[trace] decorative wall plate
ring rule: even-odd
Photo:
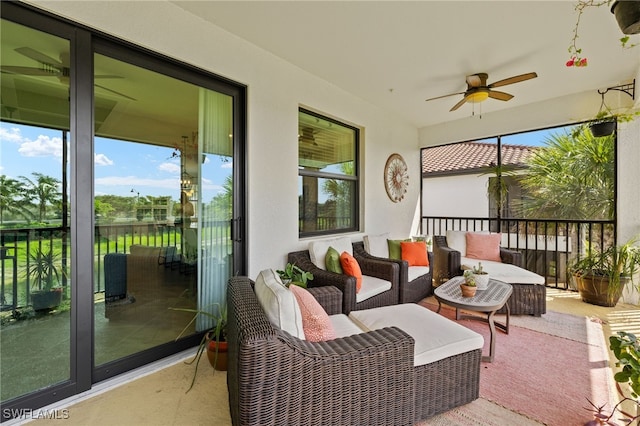
[[[408,169],[406,163],[401,155],[394,153],[387,160],[384,169],[384,183],[387,194],[393,202],[400,202],[404,197],[407,191],[409,177],[408,176]]]

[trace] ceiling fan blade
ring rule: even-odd
[[[97,84],[94,85],[99,88],[112,93],[119,96],[133,101],[137,101],[137,99],[131,97],[116,91]]]
[[[426,101],[430,101],[443,98],[452,96],[456,95],[460,95],[465,93],[467,92],[459,92],[457,93],[453,93],[445,95],[435,97],[424,100]]]
[[[486,82],[488,77],[488,74],[484,73],[479,73],[471,75],[470,75],[466,77],[466,81],[470,89],[471,88],[485,86],[486,86]]]
[[[529,73],[523,74],[515,76],[492,83],[487,86],[490,88],[499,87],[520,82],[528,80],[537,77],[537,75],[534,71]]]
[[[28,75],[37,76],[58,76],[62,73],[53,69],[43,69],[31,67],[15,66],[2,66],[0,71],[16,74]]]
[[[513,96],[513,95],[503,92],[490,90],[488,92],[489,97],[495,99],[505,101],[507,101],[514,97]]]
[[[452,112],[456,110],[460,107],[465,103],[467,102],[471,95],[472,94],[467,94],[463,99],[453,106],[450,110],[450,112]]]
[[[41,63],[50,65],[55,67],[62,68],[64,67],[61,62],[46,55],[34,49],[27,47],[20,47],[15,49],[15,51],[29,58]]]

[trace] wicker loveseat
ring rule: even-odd
[[[501,270],[502,277],[492,274],[491,266],[501,268],[501,264],[494,262],[482,261],[486,271],[497,279],[507,282],[512,285],[513,291],[507,303],[509,307],[511,315],[529,315],[540,316],[546,313],[546,289],[544,277],[538,275],[521,267],[522,263],[522,254],[518,251],[500,247],[499,251],[502,265],[509,270],[506,274]],[[463,274],[463,262],[471,263],[470,259],[465,259],[463,253],[449,246],[446,236],[433,236],[434,248],[434,274],[437,285],[449,279]],[[506,306],[497,313],[506,313]],[[447,231],[451,235],[461,231]],[[473,265],[477,264],[478,260],[473,259]]]
[[[254,291],[254,282],[246,277],[230,278],[227,291],[229,359],[227,380],[232,421],[233,425],[412,425],[418,421],[478,399],[481,349],[468,350],[424,365],[414,366],[415,341],[410,335],[397,327],[388,327],[321,342],[310,342],[296,337],[271,324]],[[308,289],[330,315],[341,312],[341,293],[335,287],[325,286]],[[398,305],[379,309],[398,309],[409,305]],[[436,314],[440,321],[450,321]],[[425,309],[414,305],[414,309]]]

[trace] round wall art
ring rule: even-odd
[[[394,153],[387,160],[384,169],[384,182],[386,191],[390,199],[394,202],[400,202],[404,197],[407,191],[409,177],[408,176],[408,169],[406,163],[401,155]]]

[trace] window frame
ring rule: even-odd
[[[298,195],[298,226],[299,238],[304,238],[318,236],[343,234],[358,231],[360,224],[360,149],[361,129],[338,119],[308,109],[303,107],[298,107],[298,123],[300,126],[300,114],[306,114],[352,130],[354,134],[354,160],[353,175],[349,175],[311,170],[307,170],[299,166],[300,162],[300,156],[298,150],[298,178],[310,177],[317,179],[331,179],[354,183],[353,193],[351,194],[352,206],[350,213],[351,226],[347,228],[338,228],[323,230],[303,231],[302,226],[303,220],[302,211],[300,207],[300,200],[303,194],[299,188]],[[298,149],[300,146],[300,139],[298,142]]]

